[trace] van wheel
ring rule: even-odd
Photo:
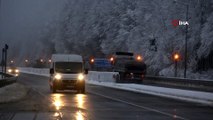
[[[51,88],[52,93],[56,93],[56,88],[53,83],[53,86]]]
[[[85,87],[84,86],[77,89],[77,93],[81,93],[84,94],[85,92]]]
[[[82,87],[81,92],[83,95],[85,92],[85,87]]]

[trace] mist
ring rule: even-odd
[[[171,21],[176,19],[186,21],[186,6],[182,4],[185,3],[189,5],[188,15],[189,17],[188,41],[188,47],[187,49],[188,59],[187,63],[190,71],[195,72],[199,70],[212,69],[213,67],[211,62],[213,58],[213,32],[212,28],[213,24],[213,1],[205,0],[200,1],[188,0],[179,0],[178,4],[170,0],[83,0],[2,0],[0,16],[0,45],[2,48],[6,42],[9,46],[9,60],[13,59],[17,63],[17,66],[22,65],[25,59],[34,60],[40,58],[49,59],[52,53],[72,53],[79,54],[85,57],[89,58],[89,56],[100,57],[111,55],[117,51],[127,51],[142,55],[150,73],[158,74],[165,69],[164,73],[168,73],[168,70],[171,70],[173,65],[172,54],[175,52],[181,53],[182,59],[179,64],[181,69],[184,69],[185,41],[185,26],[174,27],[171,23]]]
[[[38,58],[44,56],[43,54],[42,56],[42,47],[40,42],[39,41],[40,34],[42,34],[42,32],[45,26],[49,24],[49,22],[53,20],[58,19],[60,12],[64,5],[65,1],[61,0],[1,0],[0,15],[0,48],[2,49],[6,43],[7,44],[9,45],[8,54],[8,60],[14,60],[17,64],[21,64],[24,59],[32,59]]]

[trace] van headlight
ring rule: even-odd
[[[12,69],[8,69],[8,72],[11,73],[12,71]]]
[[[17,69],[14,71],[17,73],[19,73],[19,70]]]
[[[84,79],[84,75],[83,74],[79,74],[78,76],[78,80],[83,80]]]
[[[56,74],[54,77],[55,79],[59,80],[63,77],[59,74]]]

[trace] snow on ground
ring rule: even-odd
[[[90,84],[98,85],[108,87],[125,90],[142,93],[154,95],[164,97],[176,99],[193,102],[205,104],[212,106],[213,106],[213,93],[205,92],[194,91],[188,90],[184,90],[171,88],[159,87],[146,85],[130,84],[121,84],[115,83],[114,77],[112,76],[118,73],[110,72],[105,72],[89,71],[89,73],[87,76],[87,83]],[[44,69],[26,68],[20,68],[20,71],[24,73],[37,74],[35,75],[49,76],[48,69]]]
[[[28,90],[29,89],[24,86],[24,85],[17,83],[13,83],[13,84],[5,86],[5,87],[0,88],[0,103],[4,103],[13,102],[21,99],[25,96],[26,96]]]
[[[194,91],[187,90],[175,89],[160,87],[144,85],[132,84],[119,84],[107,82],[101,82],[93,81],[89,81],[90,84],[99,85],[107,87],[111,87],[112,88],[124,90],[136,92],[141,93],[149,94],[163,97],[170,98],[187,101],[192,102],[200,103],[205,104],[212,106],[213,106],[213,94],[211,93],[204,92]]]

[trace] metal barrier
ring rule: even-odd
[[[172,83],[185,85],[196,86],[209,87],[213,87],[213,80],[204,80],[192,79],[176,78],[170,77],[154,76],[146,76],[146,80],[148,81],[155,82],[161,82]]]
[[[4,87],[5,86],[13,83],[17,81],[17,76],[11,75],[12,74],[7,74],[0,72],[0,74],[4,76],[4,77],[2,80],[0,77],[0,87]]]

